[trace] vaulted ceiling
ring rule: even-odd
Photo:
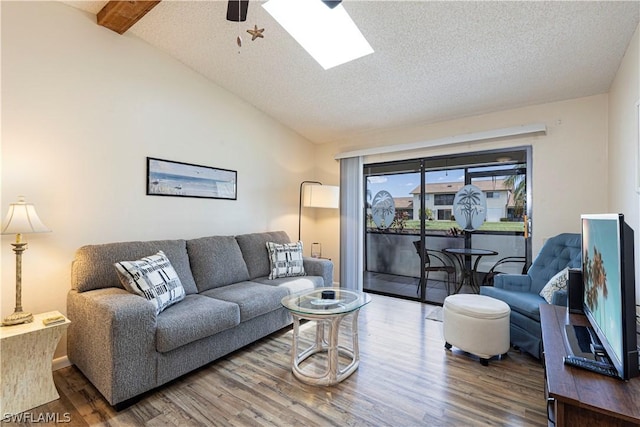
[[[322,69],[271,17],[261,6],[263,2],[250,0],[247,22],[237,23],[226,20],[227,1],[173,1],[163,0],[152,9],[120,37],[137,37],[162,50],[313,142],[323,143],[380,130],[429,123],[523,106],[593,95],[607,92],[640,19],[640,1],[539,2],[385,1],[346,0],[342,3],[374,49],[376,53],[328,70]],[[96,15],[107,1],[63,1],[69,5]],[[265,28],[264,37],[252,41],[246,30],[254,27]],[[238,35],[244,40],[240,49],[235,42]]]

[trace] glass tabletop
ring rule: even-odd
[[[317,289],[304,291],[284,297],[281,301],[282,305],[291,311],[304,314],[327,315],[348,313],[356,310],[367,304],[371,301],[370,295],[363,292],[348,290],[340,288],[319,288]]]

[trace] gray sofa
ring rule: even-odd
[[[144,393],[291,324],[290,314],[279,304],[282,298],[291,293],[315,287],[332,286],[333,264],[329,260],[304,258],[305,276],[268,279],[270,265],[266,242],[287,243],[291,241],[284,231],[230,236],[215,236],[189,240],[173,240],[115,243],[85,246],[78,250],[72,265],[72,286],[67,299],[67,315],[72,322],[68,330],[68,357],[113,406],[126,406],[134,398]],[[144,298],[126,291],[120,283],[113,263],[138,259],[161,251],[166,254],[185,288],[186,297],[157,315],[153,304]]]

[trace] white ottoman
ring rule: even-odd
[[[464,351],[478,356],[483,366],[488,365],[488,360],[493,356],[506,354],[510,347],[510,307],[504,302],[484,295],[468,294],[456,294],[445,298],[443,308],[443,329],[446,349],[449,349],[454,346]]]

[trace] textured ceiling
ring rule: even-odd
[[[374,49],[376,53],[325,71],[281,28],[261,6],[262,2],[250,1],[247,21],[239,24],[225,21],[227,1],[170,1],[164,0],[126,33],[140,38],[164,51],[313,142],[323,143],[378,130],[428,123],[523,106],[574,98],[607,92],[640,19],[640,2],[534,2],[382,1],[346,0],[342,3]],[[63,2],[94,14],[107,2],[103,1]],[[255,24],[264,29],[265,38],[253,41],[246,31]],[[235,44],[238,33],[243,39],[242,49]]]

